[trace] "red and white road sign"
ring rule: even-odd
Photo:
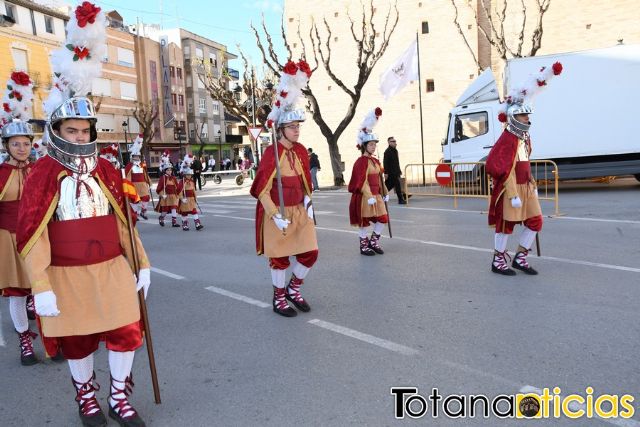
[[[439,164],[436,168],[435,172],[436,180],[441,186],[446,186],[451,184],[452,180],[452,171],[450,165],[442,163],[444,164]]]
[[[257,140],[262,130],[262,128],[258,127],[249,127],[248,129],[249,133],[255,143]]]

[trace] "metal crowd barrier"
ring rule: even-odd
[[[485,162],[462,162],[458,163],[441,163],[409,164],[404,167],[404,193],[419,196],[444,197],[453,198],[454,206],[457,210],[459,198],[472,198],[489,199],[491,192],[491,179],[485,172]],[[547,160],[531,160],[531,167],[532,175],[537,180],[539,200],[550,201],[554,202],[554,215],[560,215],[558,188],[559,177],[557,165],[553,161]]]

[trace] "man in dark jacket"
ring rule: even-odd
[[[389,145],[384,153],[383,164],[385,176],[385,184],[389,191],[394,187],[398,198],[398,204],[406,204],[406,196],[402,191],[400,180],[402,173],[399,162],[398,152],[396,148],[396,139],[392,136],[387,139]]]
[[[193,174],[193,178],[195,182],[198,186],[200,191],[201,189],[202,191],[201,171],[202,173],[202,164],[198,157],[195,157],[194,161],[192,163]]]
[[[318,191],[319,189],[317,178],[317,173],[320,169],[320,163],[317,154],[313,153],[312,148],[308,148],[308,150],[310,165],[311,178],[312,178],[313,191]]]

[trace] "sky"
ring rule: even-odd
[[[280,25],[284,0],[239,0],[233,1],[209,0],[138,0],[134,2],[130,0],[94,0],[95,4],[109,11],[115,9],[122,15],[126,24],[136,24],[138,19],[147,24],[161,24],[164,29],[180,27],[225,45],[228,51],[239,56],[237,45],[238,43],[249,60],[256,64],[260,74],[262,58],[255,41],[255,37],[249,26],[252,21],[255,27],[261,29],[262,14],[264,14],[266,26],[274,37],[274,43],[280,41]],[[242,59],[230,60],[229,67],[238,70],[242,73]],[[278,54],[283,56],[285,51],[284,46],[279,43],[275,47]]]

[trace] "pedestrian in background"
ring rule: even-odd
[[[318,156],[313,152],[312,148],[308,148],[309,159],[310,165],[311,178],[312,178],[313,191],[318,191],[319,187],[317,179],[317,172],[321,170]]]
[[[394,137],[392,136],[387,139],[388,147],[384,152],[383,163],[386,187],[390,190],[394,188],[397,196],[399,204],[407,204],[406,196],[403,192],[401,184],[401,177],[402,173],[399,162],[398,152],[396,147],[397,143]]]

